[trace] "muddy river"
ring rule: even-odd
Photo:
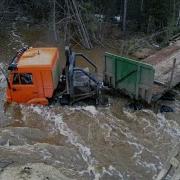
[[[84,106],[61,106],[57,104],[45,107],[41,106],[30,106],[6,103],[5,94],[6,83],[2,74],[0,74],[0,179],[5,180],[9,180],[13,179],[18,180],[30,179],[45,180],[73,179],[82,180],[150,180],[155,178],[167,158],[169,152],[175,144],[179,142],[180,134],[180,90],[176,88],[176,96],[174,101],[158,101],[158,107],[163,104],[167,104],[173,108],[175,112],[167,113],[160,113],[158,108],[156,112],[147,108],[137,111],[127,108],[131,100],[121,95],[117,97],[110,97],[110,105],[106,107]],[[36,46],[46,44],[47,47],[48,38],[45,38],[46,32],[42,35],[39,31],[20,34],[15,25],[13,25],[5,39],[1,36],[0,43],[1,64],[5,65],[16,49],[27,44]],[[115,52],[112,50],[101,48],[95,48],[89,51],[85,50],[79,50],[94,60],[101,72],[103,68],[103,55],[105,51]]]

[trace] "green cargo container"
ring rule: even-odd
[[[153,67],[151,65],[137,61],[124,57],[123,57],[108,53],[106,53],[105,56],[104,77],[104,84],[115,89],[118,89],[125,92],[127,94],[133,98],[138,99],[140,98],[150,103],[152,98],[152,90],[154,79],[154,75],[155,71]]]

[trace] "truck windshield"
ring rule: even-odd
[[[17,85],[20,84],[24,85],[33,84],[32,78],[32,74],[30,73],[22,73],[18,74],[20,73],[15,73],[13,79],[13,84]]]

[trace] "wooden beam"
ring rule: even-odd
[[[170,89],[172,86],[172,84],[174,73],[176,62],[176,58],[173,59],[173,64],[171,74],[169,83],[168,88]]]

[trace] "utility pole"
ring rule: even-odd
[[[123,31],[125,34],[126,30],[126,24],[127,10],[127,4],[128,0],[124,0],[124,7],[123,20]]]
[[[172,83],[175,69],[176,65],[176,58],[173,59],[173,64],[171,72],[170,79],[168,87],[170,89],[172,87]]]

